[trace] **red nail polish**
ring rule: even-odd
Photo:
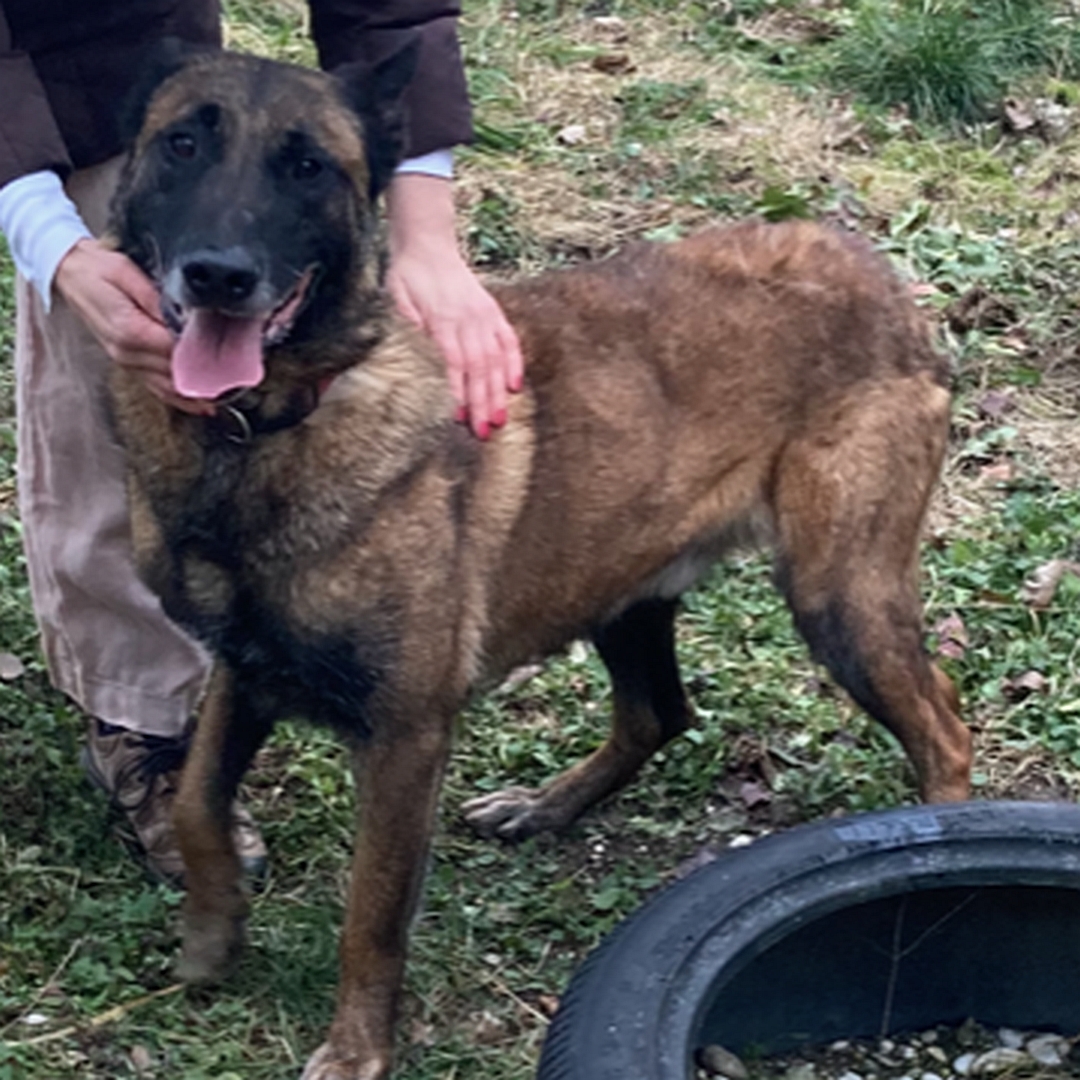
[[[507,411],[504,407],[495,411],[492,417],[491,422],[494,427],[503,427],[507,421]]]
[[[490,433],[490,429],[488,423],[481,423],[476,426],[475,433],[478,438],[482,441],[486,441],[489,437]]]

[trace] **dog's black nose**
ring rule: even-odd
[[[250,256],[242,250],[235,249],[227,251],[204,251],[195,253],[184,260],[181,267],[184,282],[192,303],[199,306],[214,306],[226,308],[242,303],[252,295],[260,279],[258,270]]]

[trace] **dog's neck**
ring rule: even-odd
[[[251,443],[259,437],[273,434],[298,425],[314,411],[336,376],[330,375],[321,378],[314,384],[306,383],[296,387],[289,393],[270,393],[258,388],[241,390],[218,401],[216,411],[205,419],[205,429],[212,438],[240,445]]]

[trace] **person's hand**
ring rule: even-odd
[[[209,402],[183,397],[173,389],[170,371],[170,357],[175,339],[160,317],[158,291],[139,267],[124,255],[110,249],[93,239],[84,239],[77,242],[59,263],[53,285],[83,321],[111,359],[122,366],[139,374],[151,392],[168,405],[193,414],[212,414],[215,407]]]
[[[518,337],[499,306],[461,257],[454,230],[454,212],[450,182],[439,177],[407,173],[396,176],[389,191],[390,253],[387,286],[400,312],[432,337],[446,360],[451,389],[459,407],[459,419],[468,419],[474,432],[481,438],[506,421],[508,393],[521,388],[523,364]]]

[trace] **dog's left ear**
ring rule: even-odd
[[[340,84],[346,100],[359,116],[363,125],[370,182],[369,198],[373,201],[384,190],[404,155],[406,110],[403,99],[404,92],[415,73],[420,46],[419,38],[414,36],[408,43],[384,60],[373,66],[363,61],[355,61],[335,68],[333,74]]]

